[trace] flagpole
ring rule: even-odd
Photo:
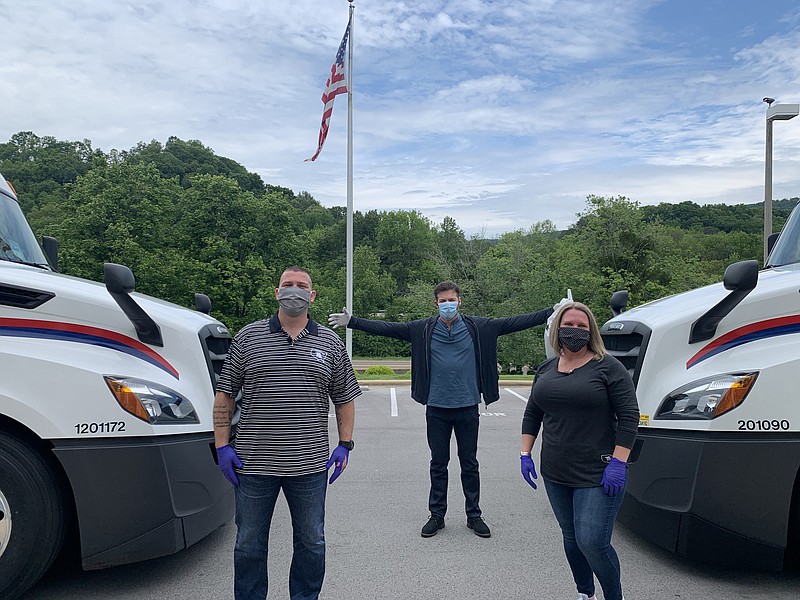
[[[353,96],[352,89],[353,33],[353,15],[354,9],[353,0],[349,0],[349,17],[350,29],[348,49],[347,85],[348,107],[347,162],[347,214],[346,269],[346,308],[352,315],[353,307],[353,155],[352,102]],[[352,361],[352,329],[346,327],[346,350],[348,355]]]

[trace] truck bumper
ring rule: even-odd
[[[140,438],[119,438],[54,440],[54,453],[62,465],[71,483],[79,527],[83,569],[99,569],[169,555],[190,546],[232,519],[234,508],[233,489],[221,474],[217,466],[212,433]]]
[[[685,557],[703,562],[765,570],[783,569],[793,491],[800,466],[800,437],[795,434],[718,433],[659,429],[644,427],[639,429],[638,447],[630,466],[626,497],[620,512],[620,522],[643,537],[668,550]]]

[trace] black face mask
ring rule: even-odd
[[[589,330],[572,327],[559,327],[558,332],[558,339],[561,346],[573,352],[577,352],[588,345],[590,338],[590,334]]]

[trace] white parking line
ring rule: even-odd
[[[508,388],[504,388],[504,390],[515,396],[527,404],[528,398],[525,397]]]
[[[396,392],[396,388],[392,387],[390,390],[391,400],[391,417],[398,417],[398,412]]]

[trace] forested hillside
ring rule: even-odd
[[[125,151],[93,149],[90,141],[70,142],[22,131],[0,146],[0,171],[14,185],[35,233],[59,238],[61,272],[100,281],[104,262],[126,263],[135,273],[138,291],[191,307],[195,291],[211,296],[214,315],[233,330],[275,311],[274,289],[281,271],[289,265],[301,265],[310,270],[318,296],[311,313],[320,321],[343,306],[345,298],[346,216],[344,207],[324,208],[308,193],[271,185],[233,160],[219,156],[199,141],[170,138],[163,144],[154,140]],[[451,217],[436,225],[416,211],[354,212],[354,315],[405,321],[434,314],[431,290],[436,282],[451,278],[462,287],[464,312],[501,317],[551,306],[571,287],[575,298],[590,305],[602,323],[610,314],[607,301],[616,289],[630,290],[630,306],[719,280],[729,262],[762,257],[762,204],[700,206],[689,201],[645,207],[625,197],[591,197],[568,231],[558,231],[546,220],[490,240],[466,236]],[[499,361],[504,365],[536,364],[545,356],[540,329],[501,338]],[[354,332],[354,354],[361,356],[405,355],[409,349],[403,343]],[[775,202],[774,225],[779,230],[798,198]]]

